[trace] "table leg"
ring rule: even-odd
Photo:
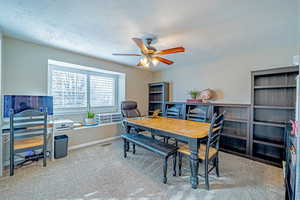
[[[131,129],[131,126],[125,125],[126,129],[126,133],[130,133]]]
[[[126,129],[126,133],[130,133],[132,127],[125,124]],[[130,149],[130,144],[128,141],[126,145],[128,145],[126,147],[126,151],[129,151]]]
[[[198,186],[198,173],[199,163],[198,154],[198,150],[200,143],[198,139],[196,138],[190,138],[189,141],[189,148],[191,152],[190,157],[189,155],[190,163],[190,167],[191,171],[190,182],[192,186],[193,189],[196,189]]]

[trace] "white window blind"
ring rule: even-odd
[[[78,107],[80,108],[87,107],[87,76],[88,75],[79,73],[57,70],[53,70],[52,73],[52,94],[54,97],[54,107],[57,108],[74,108]]]
[[[105,77],[101,76],[91,75],[90,78],[90,102],[92,107],[112,106],[116,105],[115,104],[115,79],[110,77]]]
[[[116,74],[99,72],[98,71],[86,70],[83,66],[83,69],[69,67],[54,65],[49,64],[49,95],[52,95],[54,100],[54,109],[55,113],[83,113],[87,111],[90,111],[98,113],[105,112],[116,112],[119,108],[118,104],[120,100],[118,95],[122,94],[118,88],[120,84],[119,83],[120,76]]]

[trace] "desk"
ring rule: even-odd
[[[210,123],[206,123],[177,119],[160,117],[156,118],[149,118],[146,117],[142,118],[137,118],[125,119],[124,123],[129,134],[131,128],[135,128],[140,129],[151,132],[153,134],[169,137],[175,138],[179,140],[184,141],[188,143],[191,154],[189,157],[190,161],[191,172],[190,181],[193,189],[197,188],[198,184],[198,169],[199,165],[198,154],[198,149],[200,146],[200,141],[207,137],[209,131]]]

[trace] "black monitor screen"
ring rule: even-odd
[[[9,95],[5,95],[4,98],[4,106],[3,117],[7,119],[10,115],[10,109],[13,109],[15,114],[23,111],[26,110],[32,109],[42,111],[46,108],[49,115],[53,115],[53,97],[51,96],[29,96]]]

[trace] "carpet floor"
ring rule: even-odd
[[[199,176],[199,187],[195,190],[190,187],[189,180],[188,159],[184,158],[184,165],[183,176],[174,178],[171,174],[172,163],[170,159],[168,174],[168,184],[162,184],[162,159],[158,156],[152,153],[137,147],[137,152],[134,156],[130,152],[125,160],[123,157],[122,146],[123,144],[121,140],[116,140],[107,145],[101,144],[77,150],[71,151],[68,157],[49,162],[46,168],[42,168],[42,162],[37,163],[17,169],[14,177],[5,176],[0,179],[0,200],[122,200],[133,200],[137,199],[146,200],[192,200],[196,199],[211,200],[215,199],[228,200],[280,200],[284,199],[284,191],[282,169],[267,165],[247,159],[229,154],[223,153],[220,154],[220,173],[221,177],[217,178],[213,173],[210,177],[211,191],[206,191],[204,183],[204,178]],[[200,164],[199,172],[203,174],[203,164]]]

